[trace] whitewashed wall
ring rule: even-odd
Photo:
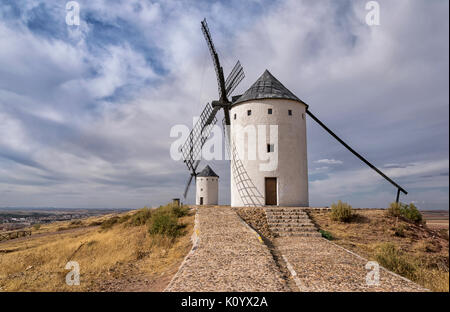
[[[196,205],[200,205],[200,197],[203,197],[203,205],[218,205],[218,177],[196,177]]]
[[[297,101],[276,99],[263,99],[244,102],[233,106],[230,112],[231,123],[230,136],[237,146],[243,147],[237,149],[247,151],[249,144],[253,144],[259,149],[266,151],[268,142],[262,142],[262,146],[258,146],[258,142],[249,142],[242,134],[238,135],[239,125],[243,127],[250,125],[266,125],[268,130],[270,125],[278,125],[278,167],[273,171],[260,171],[260,164],[264,163],[257,154],[257,160],[249,160],[248,154],[240,152],[239,156],[248,174],[263,197],[265,196],[265,177],[277,177],[277,201],[279,206],[309,206],[308,189],[306,126],[306,105]],[[231,169],[231,206],[244,206],[235,184],[235,178]],[[268,114],[268,108],[272,108],[272,115]],[[292,116],[288,116],[288,110],[292,110]],[[247,110],[251,110],[251,116],[247,115]]]

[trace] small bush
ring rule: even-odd
[[[127,214],[126,214],[122,216],[121,216],[118,221],[118,223],[123,223],[127,221],[131,218],[131,215]]]
[[[428,241],[422,241],[417,244],[416,249],[419,251],[428,253],[432,253],[440,251],[440,250],[439,246],[434,245],[432,242]]]
[[[33,230],[39,230],[41,226],[40,224],[34,224],[33,226]]]
[[[155,213],[152,217],[150,222],[149,231],[150,234],[153,235],[157,234],[164,235],[174,238],[182,234],[181,230],[182,226],[178,225],[178,219],[174,214],[170,214],[162,212],[163,213]]]
[[[335,221],[346,222],[350,221],[353,215],[352,207],[348,204],[344,203],[339,200],[337,204],[333,203],[331,206],[331,219]]]
[[[109,229],[115,225],[117,223],[118,223],[119,218],[118,216],[114,216],[106,220],[101,223],[101,228],[105,230],[108,229]]]
[[[408,204],[410,205],[404,205],[401,209],[401,215],[411,221],[418,223],[422,221],[422,215],[417,208],[413,203]]]
[[[413,203],[409,204],[409,205],[401,203],[395,203],[395,202],[390,204],[390,206],[387,211],[390,216],[398,217],[400,216],[409,220],[416,223],[420,223],[422,220],[422,215],[417,208]]]
[[[177,218],[179,218],[187,215],[188,213],[188,208],[180,205],[181,206],[172,206],[172,211]]]
[[[102,222],[100,221],[93,221],[87,226],[97,226],[102,224]]]
[[[388,215],[395,217],[397,217],[401,215],[401,204],[399,203],[394,202],[390,204],[390,206],[387,211]]]
[[[396,273],[411,279],[415,277],[416,266],[412,263],[398,250],[394,244],[390,243],[382,243],[378,248],[375,257],[376,261],[381,265],[390,270]]]
[[[150,220],[152,213],[152,211],[148,208],[145,208],[138,210],[136,213],[129,217],[130,219],[130,224],[134,226],[137,226],[144,225]]]
[[[81,220],[74,220],[70,222],[70,226],[79,226],[83,224]]]
[[[326,238],[328,240],[333,240],[333,237],[331,233],[327,231],[321,230],[318,231],[321,233],[322,237]]]

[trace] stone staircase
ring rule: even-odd
[[[305,210],[301,208],[289,207],[274,207],[272,208],[265,208],[267,221],[270,229],[273,234],[277,236],[292,236],[315,237],[322,237],[315,226],[311,221]]]

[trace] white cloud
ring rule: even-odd
[[[372,29],[365,24],[364,1],[352,1],[347,8],[341,1],[282,1],[275,3],[262,3],[258,10],[244,10],[248,6],[258,3],[231,2],[239,9],[218,3],[209,6],[192,2],[143,3],[136,1],[101,1],[82,2],[82,10],[89,11],[100,25],[83,20],[79,30],[70,30],[68,40],[43,37],[27,29],[28,15],[12,25],[0,20],[0,132],[0,145],[24,154],[50,171],[0,161],[0,205],[117,206],[142,206],[149,203],[161,203],[182,192],[188,172],[182,163],[169,159],[169,129],[176,123],[190,124],[193,116],[198,115],[205,104],[217,96],[216,79],[208,51],[200,30],[200,20],[206,16],[223,66],[226,71],[240,58],[247,76],[235,92],[243,92],[267,68],[294,93],[310,104],[310,109],[359,151],[367,151],[368,158],[375,163],[388,164],[383,170],[394,178],[404,180],[407,187],[416,189],[410,196],[419,201],[430,201],[433,194],[445,202],[442,188],[448,187],[443,177],[432,176],[448,169],[448,142],[448,108],[448,28],[441,27],[442,21],[448,19],[448,2],[381,1],[381,26]],[[362,204],[390,200],[392,193],[375,188],[385,182],[369,168],[360,169],[358,161],[338,144],[332,145],[326,135],[315,130],[308,119],[308,157],[319,165],[313,170],[329,178],[311,182],[311,203],[326,203],[336,197],[365,193],[354,197]],[[91,35],[113,36],[103,29],[101,23],[124,32],[117,41],[104,43]],[[226,163],[221,165],[221,196],[228,202],[229,169]],[[119,21],[123,21],[143,37],[133,42]],[[121,89],[130,90],[131,96],[124,99],[105,100]],[[43,174],[62,179],[59,183],[43,178]],[[326,172],[335,165],[344,170],[330,173]],[[26,2],[29,10],[40,2]],[[25,117],[16,111],[21,111],[37,118]],[[392,163],[409,164],[405,169]]]
[[[343,161],[339,160],[331,159],[320,159],[316,161],[315,162],[315,163],[324,164],[334,165],[338,165],[343,164]]]

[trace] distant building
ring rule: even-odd
[[[196,205],[218,205],[218,183],[219,177],[208,165],[196,176]]]

